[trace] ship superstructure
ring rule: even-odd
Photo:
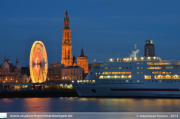
[[[87,80],[82,80],[72,81],[73,85],[79,96],[104,96],[137,97],[180,97],[180,60],[163,60],[160,58],[155,56],[154,49],[153,41],[149,39],[148,43],[146,40],[145,52],[145,56],[139,57],[136,55],[139,51],[135,44],[135,49],[128,58],[117,58],[115,59],[111,58],[100,63],[96,62],[97,63],[91,63],[92,67],[89,74],[86,79]]]

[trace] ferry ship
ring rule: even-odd
[[[137,49],[135,44],[135,50],[133,50],[129,57],[120,59],[119,57],[115,59],[111,58],[100,63],[91,63],[92,67],[89,74],[85,80],[80,80],[72,81],[72,84],[79,96],[92,97],[100,96],[103,97],[180,97],[180,60],[163,60],[159,57],[155,57],[155,47],[153,44],[153,40],[147,40],[144,49],[144,57],[138,57],[137,54],[140,50]]]

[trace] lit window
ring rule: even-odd
[[[128,80],[125,81],[128,82]]]
[[[107,65],[107,63],[104,64]]]
[[[139,62],[136,63],[139,64]]]
[[[108,72],[104,72],[104,74],[108,74]]]
[[[168,75],[167,74],[166,79],[170,79],[172,77]]]
[[[139,72],[136,73],[139,74]]]
[[[139,82],[139,80],[136,81]]]
[[[136,68],[139,69],[139,67]]]
[[[97,75],[97,71],[95,74]]]
[[[144,75],[144,78],[147,79],[151,79],[151,75]]]
[[[142,61],[141,64],[143,64]]]
[[[143,69],[143,67],[140,68]]]
[[[107,67],[104,68],[107,69]]]
[[[118,68],[121,69],[121,67]]]
[[[143,72],[140,73],[143,74]]]
[[[103,76],[100,76],[99,79],[103,79]]]
[[[100,76],[100,71],[99,74]]]
[[[158,81],[161,82],[161,80]]]

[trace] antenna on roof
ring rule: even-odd
[[[137,44],[135,42],[134,48],[137,49]]]
[[[121,54],[116,54],[118,55],[117,62],[119,59],[119,55]]]

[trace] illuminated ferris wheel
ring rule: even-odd
[[[48,62],[46,50],[44,45],[43,42],[39,41],[35,41],[32,46],[30,54],[29,67],[30,65],[30,73],[31,79],[33,83],[41,83],[45,81],[46,81],[47,75],[48,66]]]

